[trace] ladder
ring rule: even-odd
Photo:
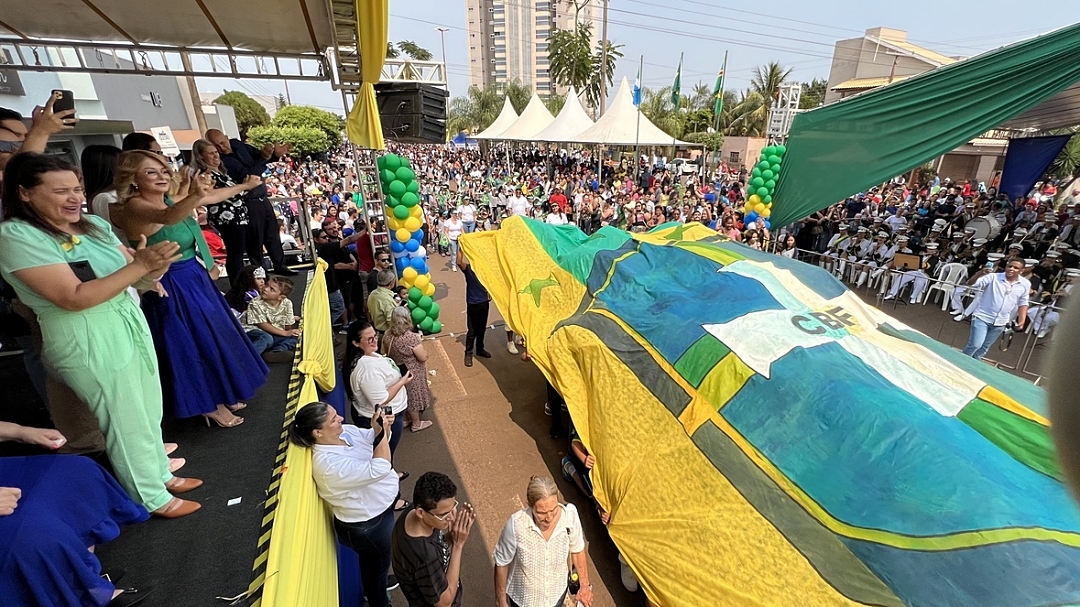
[[[381,189],[381,181],[379,177],[377,165],[378,151],[354,148],[353,155],[356,178],[359,184],[363,202],[362,212],[364,220],[368,223],[368,233],[373,254],[377,252],[377,243],[381,241],[388,248],[390,239],[384,198]]]

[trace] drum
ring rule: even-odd
[[[1000,234],[1002,226],[1001,222],[996,218],[992,216],[980,216],[972,219],[965,225],[965,229],[972,228],[975,230],[973,238],[983,238],[988,241],[992,241]]]

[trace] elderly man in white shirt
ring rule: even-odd
[[[399,479],[390,462],[391,416],[384,416],[380,409],[369,421],[374,430],[342,424],[343,419],[330,405],[320,402],[306,404],[297,412],[289,428],[290,438],[295,444],[312,449],[312,474],[319,496],[330,506],[338,539],[356,552],[359,558],[362,586],[369,607],[390,607],[387,590],[396,586],[396,581],[389,578],[394,513],[399,493]],[[412,506],[406,502],[398,510],[404,510]]]
[[[587,567],[584,536],[576,507],[572,504],[559,504],[557,486],[550,477],[535,476],[531,479],[526,494],[529,507],[514,513],[504,526],[493,556],[496,565],[495,578],[496,607],[562,607],[568,592],[568,557],[572,559],[580,584],[576,599],[578,603],[588,607],[592,606],[592,593]]]
[[[1024,270],[1024,262],[1020,259],[1015,259],[1008,262],[1004,273],[991,273],[989,268],[981,269],[968,283],[981,293],[972,313],[970,336],[963,353],[978,360],[982,358],[1004,330],[1015,314],[1019,326],[1026,324],[1029,301],[1030,282],[1019,274]]]

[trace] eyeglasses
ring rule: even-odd
[[[449,511],[442,515],[437,515],[431,512],[427,513],[435,518],[440,521],[445,521],[447,517],[451,515],[458,508],[459,502],[455,499],[453,507]]]
[[[145,176],[153,178],[164,177],[171,178],[172,174],[168,169],[161,170],[150,169],[142,172]]]

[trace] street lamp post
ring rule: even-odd
[[[448,81],[445,46],[445,32],[449,31],[449,28],[439,26],[434,29],[440,33],[441,40],[443,80]]]

